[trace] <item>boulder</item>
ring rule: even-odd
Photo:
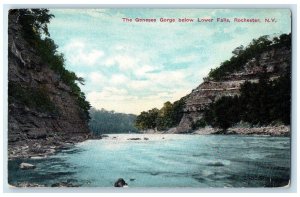
[[[141,138],[129,138],[126,140],[141,140]]]
[[[29,169],[33,169],[37,167],[32,164],[26,163],[21,163],[20,165],[20,169],[26,170]]]
[[[123,178],[120,178],[115,182],[114,187],[123,187],[128,185],[124,180]]]

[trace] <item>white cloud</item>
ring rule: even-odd
[[[127,85],[127,87],[135,91],[140,90],[149,90],[152,85],[153,87],[154,82],[153,82],[149,80],[131,80],[129,81],[128,81],[126,85]]]
[[[122,74],[114,74],[111,78],[111,82],[114,84],[123,84],[127,82],[128,82],[129,79],[124,75]]]
[[[93,106],[101,108],[111,109],[116,110],[112,108],[107,108],[106,105],[108,103],[114,103],[118,105],[119,102],[126,102],[131,100],[135,100],[136,98],[137,97],[128,95],[128,93],[126,89],[119,89],[112,87],[106,87],[101,91],[93,91],[87,94],[87,98]]]
[[[135,68],[136,68],[137,64],[137,60],[134,58],[127,55],[117,55],[112,57],[111,57],[105,60],[104,65],[109,66],[117,65],[120,69],[121,70],[125,71],[127,70],[131,70]]]
[[[100,59],[104,56],[104,52],[103,51],[98,49],[94,49],[90,47],[86,46],[86,44],[82,41],[74,40],[76,41],[72,41],[64,47],[64,51],[67,57],[67,59],[70,63],[72,65],[89,66],[93,66],[99,63]]]
[[[177,84],[181,84],[185,83],[187,77],[189,73],[188,73],[186,69],[180,69],[182,70],[168,71],[162,71],[158,73],[149,73],[147,76],[149,80],[154,82],[155,83],[167,86],[173,86]]]
[[[143,76],[148,72],[155,70],[155,67],[153,66],[148,65],[144,65],[144,66],[139,67],[134,70],[135,75],[139,77]]]
[[[107,79],[101,72],[91,72],[89,75],[89,77],[90,79],[93,84],[97,84],[105,82]]]
[[[199,58],[199,56],[202,54],[198,55],[194,54],[192,54],[185,56],[181,56],[175,57],[175,60],[174,58],[173,63],[186,63],[194,61]]]
[[[122,50],[126,49],[126,46],[122,45],[119,45],[115,46],[115,49],[118,50]]]

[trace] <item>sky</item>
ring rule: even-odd
[[[203,78],[209,73],[210,69],[218,67],[220,63],[230,58],[234,49],[241,45],[247,46],[253,38],[257,38],[263,35],[278,35],[291,32],[290,10],[285,9],[180,9],[50,9],[51,13],[55,15],[48,26],[51,37],[58,46],[58,51],[65,55],[66,63],[66,68],[74,72],[85,79],[85,85],[80,87],[93,107],[100,109],[113,110],[117,112],[138,114],[142,111],[146,111],[155,107],[160,109],[166,101],[174,102],[189,93],[201,83]],[[190,23],[163,23],[159,22],[160,18],[191,18],[195,20],[203,18],[209,19],[228,18],[232,21],[228,23],[215,22],[209,23],[194,22]],[[233,23],[233,17],[242,18],[259,18],[262,22],[266,18],[275,18],[277,23]],[[123,22],[122,18],[148,18],[156,18],[158,22],[154,23]]]

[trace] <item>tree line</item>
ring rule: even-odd
[[[161,130],[165,130],[178,125],[183,115],[183,110],[185,103],[185,97],[184,97],[179,100],[172,103],[168,101],[168,102],[164,103],[163,107],[160,109],[154,108],[150,110],[141,112],[141,114],[137,116],[135,123],[135,125],[138,129],[143,130],[150,129]]]
[[[290,49],[291,45],[291,33],[289,34],[282,34],[278,37],[275,37],[272,39],[268,36],[267,35],[259,37],[258,39],[253,39],[251,43],[246,47],[242,45],[233,50],[232,53],[234,54],[230,59],[223,62],[222,62],[220,66],[216,68],[211,70],[208,75],[209,80],[214,80],[219,81],[223,79],[229,74],[238,71],[242,69],[244,64],[248,62],[250,59],[259,57],[262,52],[269,50],[273,48],[279,48],[283,46],[289,47]]]
[[[90,116],[91,118],[89,122],[89,127],[93,134],[97,135],[113,133],[134,133],[138,132],[138,129],[134,126],[134,122],[136,118],[136,115],[131,114],[117,113],[113,111],[108,111],[104,109],[98,110],[94,108],[91,108],[89,112],[90,112]]]

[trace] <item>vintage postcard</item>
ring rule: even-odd
[[[8,184],[12,187],[115,187],[144,188],[242,188],[289,187],[291,178],[291,80],[292,56],[291,11],[287,9],[150,9],[132,8],[87,9],[27,9],[10,9],[8,13],[8,168]]]

